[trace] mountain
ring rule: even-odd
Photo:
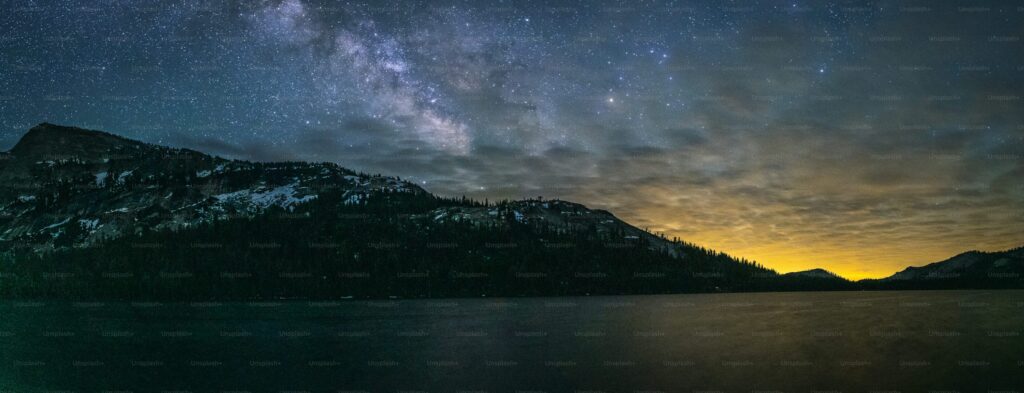
[[[190,150],[147,144],[103,132],[43,123],[31,129],[0,161],[0,283],[0,295],[32,297],[37,296],[211,298],[436,296],[685,292],[769,289],[776,273],[755,264],[683,242],[669,240],[627,224],[610,213],[563,200],[530,200],[486,202],[434,196],[416,185],[395,177],[358,173],[331,163],[265,163],[223,159]]]
[[[89,246],[100,240],[148,230],[179,229],[213,221],[259,214],[274,206],[288,210],[317,198],[319,193],[328,190],[343,192],[344,204],[358,204],[373,193],[427,194],[420,186],[392,177],[359,174],[330,163],[255,163],[222,159],[185,149],[176,149],[142,143],[103,132],[43,123],[31,129],[6,155],[0,166],[0,200],[6,201],[0,209],[0,241],[48,251],[63,246]],[[681,252],[679,246],[624,223],[606,211],[588,209],[582,205],[564,201],[526,201],[511,202],[508,207],[515,220],[526,222],[540,221],[566,227],[593,225],[604,231],[623,231],[622,242],[642,238],[674,254]],[[485,224],[499,222],[499,208],[468,205],[442,207],[427,213],[437,221],[450,220]]]
[[[1022,279],[1024,275],[1024,247],[995,252],[967,251],[946,260],[918,267],[909,267],[889,277],[878,280],[865,280],[864,284],[869,287],[880,287],[902,289],[991,288],[1017,288],[1024,287]]]
[[[823,269],[819,268],[814,268],[816,269],[786,273],[783,275],[786,276],[800,277],[821,278],[826,278],[830,279],[835,278],[842,278],[837,275],[833,273]]]
[[[854,290],[859,289],[857,282],[852,282],[825,269],[817,268],[815,269],[786,273],[781,275],[776,279],[778,286],[788,290],[812,290],[816,291],[835,290]]]
[[[0,165],[0,241],[11,247],[30,247],[41,252],[62,247],[86,247],[103,240],[149,230],[187,228],[202,223],[257,214],[271,207],[290,208],[316,198],[318,190],[335,188],[344,192],[350,203],[382,190],[418,194],[426,193],[416,185],[395,178],[358,174],[333,164],[285,163],[261,164],[217,158],[186,149],[176,149],[142,143],[102,132],[44,123],[32,128],[5,156]]]
[[[401,178],[359,173],[331,163],[282,162],[274,163],[229,160],[194,151],[147,144],[103,132],[43,123],[29,130],[11,150],[0,154],[0,298],[207,300],[211,299],[346,298],[627,294],[743,291],[1022,287],[1022,248],[998,253],[969,252],[939,263],[906,270],[886,279],[851,282],[822,269],[780,274],[752,262],[641,230],[605,211],[562,200],[481,201],[436,196]]]

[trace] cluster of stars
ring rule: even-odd
[[[1020,12],[1014,7],[993,6],[990,13],[964,15],[953,5],[932,5],[928,14],[847,2],[612,2],[405,2],[393,4],[317,0],[217,1],[168,3],[165,8],[129,5],[108,9],[57,6],[15,7],[0,15],[0,77],[1,137],[11,146],[29,126],[44,121],[103,129],[148,141],[163,141],[238,158],[330,160],[358,169],[411,177],[441,193],[504,198],[542,193],[612,208],[633,221],[771,264],[800,258],[773,254],[733,239],[792,248],[818,242],[817,232],[854,242],[835,228],[872,228],[875,218],[858,216],[862,211],[882,211],[901,200],[896,185],[910,181],[924,203],[902,198],[905,209],[955,200],[985,217],[989,208],[1020,211],[1022,189],[1007,182],[1020,172],[1021,90]],[[901,148],[932,154],[954,153],[963,159],[940,174],[910,176],[903,170],[935,171],[926,161],[897,162],[868,159]],[[978,247],[1007,241],[1008,235],[956,217],[926,217],[956,223],[960,239],[978,240]],[[929,124],[930,133],[892,132],[893,123]],[[805,222],[835,220],[835,226],[807,232]],[[924,229],[907,220],[905,233],[925,238]],[[964,124],[992,123],[972,133],[957,131]],[[961,41],[928,40],[937,36],[961,36]],[[1002,221],[1002,228],[1021,229],[1020,224]],[[663,217],[681,217],[685,224],[663,221]]]

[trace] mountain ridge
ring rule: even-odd
[[[781,274],[752,262],[640,230],[605,211],[569,201],[532,199],[488,203],[456,198],[440,198],[401,178],[359,173],[332,163],[281,162],[265,163],[226,159],[191,150],[150,144],[99,131],[42,123],[28,131],[0,162],[0,249],[15,262],[41,269],[28,274],[16,270],[0,273],[26,282],[25,295],[55,270],[68,268],[56,259],[83,260],[80,275],[101,280],[113,264],[142,276],[168,274],[154,267],[138,266],[137,244],[182,244],[181,239],[207,236],[192,243],[208,243],[247,232],[253,238],[301,233],[324,244],[341,244],[353,252],[324,254],[312,242],[292,239],[285,256],[296,259],[296,266],[306,266],[308,275],[347,274],[336,270],[356,265],[371,270],[384,263],[399,277],[410,265],[426,271],[431,285],[451,284],[449,259],[465,259],[461,269],[500,269],[484,275],[487,283],[474,290],[484,294],[674,293],[683,291],[819,290],[911,287],[925,281],[916,275],[906,280],[862,280],[854,283],[823,269]],[[378,232],[381,237],[411,235],[443,238],[466,238],[471,246],[442,247],[407,239],[380,243],[347,224],[325,222],[313,229],[295,225],[296,220],[320,220],[332,217],[342,223],[354,216],[366,219],[357,223]],[[1007,276],[999,285],[1021,285],[1017,271],[1024,257],[1018,253],[1001,262],[999,273]],[[320,295],[384,296],[379,288],[320,289]],[[165,247],[164,269],[207,254],[190,248],[177,258]],[[254,232],[243,223],[264,221],[291,228],[290,233]],[[587,280],[606,276],[613,270],[631,282],[596,285]],[[422,293],[398,288],[394,277],[373,278],[377,284],[414,297]],[[264,288],[250,288],[210,296],[249,297],[266,295]],[[557,266],[538,266],[524,257],[565,261],[577,271]],[[543,285],[521,287],[520,275],[550,277]],[[306,296],[305,290],[278,283],[278,296]],[[218,254],[226,266],[249,251]],[[653,268],[618,263],[625,260],[656,261]],[[464,294],[463,288],[449,288],[428,293]],[[270,259],[276,270],[288,270],[292,267]],[[338,265],[325,266],[314,261],[323,257]],[[253,246],[240,241],[230,247],[249,249]],[[520,244],[531,244],[541,251],[518,248]],[[500,260],[504,267],[486,267],[493,260]],[[249,254],[251,260],[263,260],[267,255]],[[410,259],[420,261],[407,265],[393,263]],[[203,271],[212,276],[234,273]],[[217,227],[232,228],[222,232],[211,230]],[[256,270],[242,275],[261,275]],[[509,275],[513,281],[495,277]]]
[[[103,132],[43,123],[29,130],[0,163],[0,238],[0,279],[15,283],[0,288],[18,296],[61,296],[67,294],[152,297],[181,284],[163,280],[142,291],[137,284],[109,281],[110,276],[147,280],[170,277],[197,277],[192,292],[216,298],[248,298],[269,296],[312,296],[310,287],[294,287],[277,275],[344,278],[356,273],[338,271],[359,267],[379,272],[371,278],[376,286],[316,287],[317,296],[385,296],[389,290],[415,297],[462,274],[451,269],[490,271],[477,289],[452,287],[430,290],[442,295],[476,291],[480,294],[565,294],[693,291],[735,287],[737,274],[775,276],[774,272],[753,263],[642,231],[607,212],[564,200],[521,200],[490,203],[454,198],[440,198],[401,178],[359,173],[331,163],[282,162],[268,163],[225,159],[198,152],[143,143]],[[276,283],[219,291],[224,277],[268,276]],[[609,269],[634,278],[633,283],[595,284],[587,281],[607,277]],[[409,275],[426,278],[420,293],[397,286]],[[627,260],[656,262],[652,271],[636,271],[643,265],[612,264]],[[264,261],[265,269],[235,265],[243,254],[248,262]],[[534,260],[564,261],[565,266],[537,266]],[[203,267],[189,264],[197,258],[220,261]],[[253,222],[266,222],[270,226],[253,233]],[[410,237],[437,237],[439,241],[424,243]],[[537,284],[523,284],[525,277],[541,277]],[[76,278],[53,284],[53,276]],[[446,242],[447,238],[464,239],[464,243]],[[318,225],[297,225],[312,220]]]
[[[824,278],[844,278],[839,275],[825,269],[821,268],[815,268],[806,270],[786,273],[782,275],[795,276],[813,277]]]
[[[4,166],[0,166],[0,176],[11,178],[10,164],[22,164],[19,170],[31,165],[52,167],[71,164],[90,164],[102,167],[111,160],[136,158],[140,155],[156,154],[161,158],[171,158],[171,163],[186,160],[205,161],[205,165],[196,165],[195,178],[214,177],[223,171],[232,169],[230,165],[243,166],[257,164],[275,166],[285,166],[297,163],[259,163],[237,160],[230,160],[185,148],[173,148],[141,142],[103,131],[60,125],[45,122],[31,128],[7,153],[10,157]],[[356,172],[332,163],[301,163],[341,173],[344,180],[369,181],[368,188],[398,188],[417,193],[427,193],[419,185],[388,176],[356,176]],[[97,187],[105,186],[108,181],[119,184],[148,174],[137,172],[138,168],[133,167],[115,174],[108,171],[94,172]],[[440,212],[458,219],[473,218],[482,219],[479,209],[463,208]],[[604,214],[615,220],[625,224],[611,213],[600,209],[590,209],[583,205],[566,201],[556,200],[545,202],[546,206],[555,203],[586,209],[596,215]],[[245,195],[228,193],[208,194],[221,201]],[[627,224],[631,236],[643,236],[651,234]],[[257,194],[274,194],[291,193],[290,189],[278,189]],[[366,193],[353,192],[348,202],[355,202]],[[653,239],[664,247],[671,248],[669,244],[654,236]],[[197,199],[188,199],[189,204],[194,206],[203,202]],[[286,199],[279,202],[287,207],[296,202]],[[529,208],[531,202],[524,200],[514,202]],[[257,204],[267,207],[266,200],[257,198]],[[30,195],[18,195],[24,199],[36,200]],[[243,189],[229,189],[235,193],[245,193]],[[13,175],[29,176],[28,170]],[[182,203],[169,210],[185,208]],[[303,195],[297,195],[297,201],[303,201]],[[318,187],[310,182],[309,189]],[[289,187],[275,182],[278,187]]]
[[[861,280],[869,285],[877,283],[887,283],[891,285],[906,287],[918,286],[935,288],[956,287],[961,285],[965,282],[975,282],[992,281],[1001,282],[1005,285],[1014,281],[1019,281],[1024,274],[1024,246],[997,251],[980,251],[976,250],[966,251],[944,260],[919,266],[910,266],[887,277],[879,279]]]
[[[43,122],[29,129],[8,152],[13,155],[26,155],[39,154],[55,148],[72,149],[72,152],[61,152],[71,157],[75,153],[82,153],[87,147],[112,147],[118,145],[146,145],[148,144],[103,131],[93,130],[70,126],[61,126],[47,122]]]
[[[179,149],[147,144],[100,131],[44,124],[34,128],[21,139],[0,167],[0,177],[7,181],[0,194],[7,201],[0,212],[4,219],[0,224],[0,240],[31,245],[41,251],[72,245],[88,246],[100,240],[124,235],[126,230],[144,229],[181,228],[203,222],[240,216],[265,210],[273,205],[287,208],[314,198],[311,191],[326,180],[353,193],[354,198],[373,189],[398,188],[412,192],[425,192],[416,185],[394,179],[359,174],[332,164],[306,164],[284,163],[258,164],[216,157],[186,149]]]

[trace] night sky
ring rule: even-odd
[[[949,1],[842,2],[807,1],[609,2],[491,1],[440,2],[216,1],[161,1],[3,2],[0,18],[0,148],[9,149],[29,127],[44,121],[105,130],[141,140],[241,159],[331,161],[356,170],[402,176],[442,195],[497,199],[531,197],[562,198],[609,210],[633,224],[762,263],[783,272],[823,266],[850,278],[886,276],[908,265],[937,261],[969,249],[1000,250],[1024,243],[1024,2]]]

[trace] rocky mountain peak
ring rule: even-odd
[[[93,244],[98,241],[118,238],[148,230],[179,229],[240,217],[255,217],[272,210],[289,212],[326,194],[339,194],[347,204],[357,204],[398,194],[420,195],[426,192],[414,184],[395,178],[357,173],[334,164],[297,162],[263,163],[229,160],[186,149],[180,149],[141,142],[100,131],[42,123],[30,129],[10,151],[0,156],[0,251],[5,244],[42,251]]]
[[[143,147],[144,143],[131,140],[105,132],[72,127],[61,126],[48,123],[42,123],[29,130],[9,152],[16,159],[26,158],[36,160],[95,159],[105,156],[123,153],[131,149],[137,149]]]

